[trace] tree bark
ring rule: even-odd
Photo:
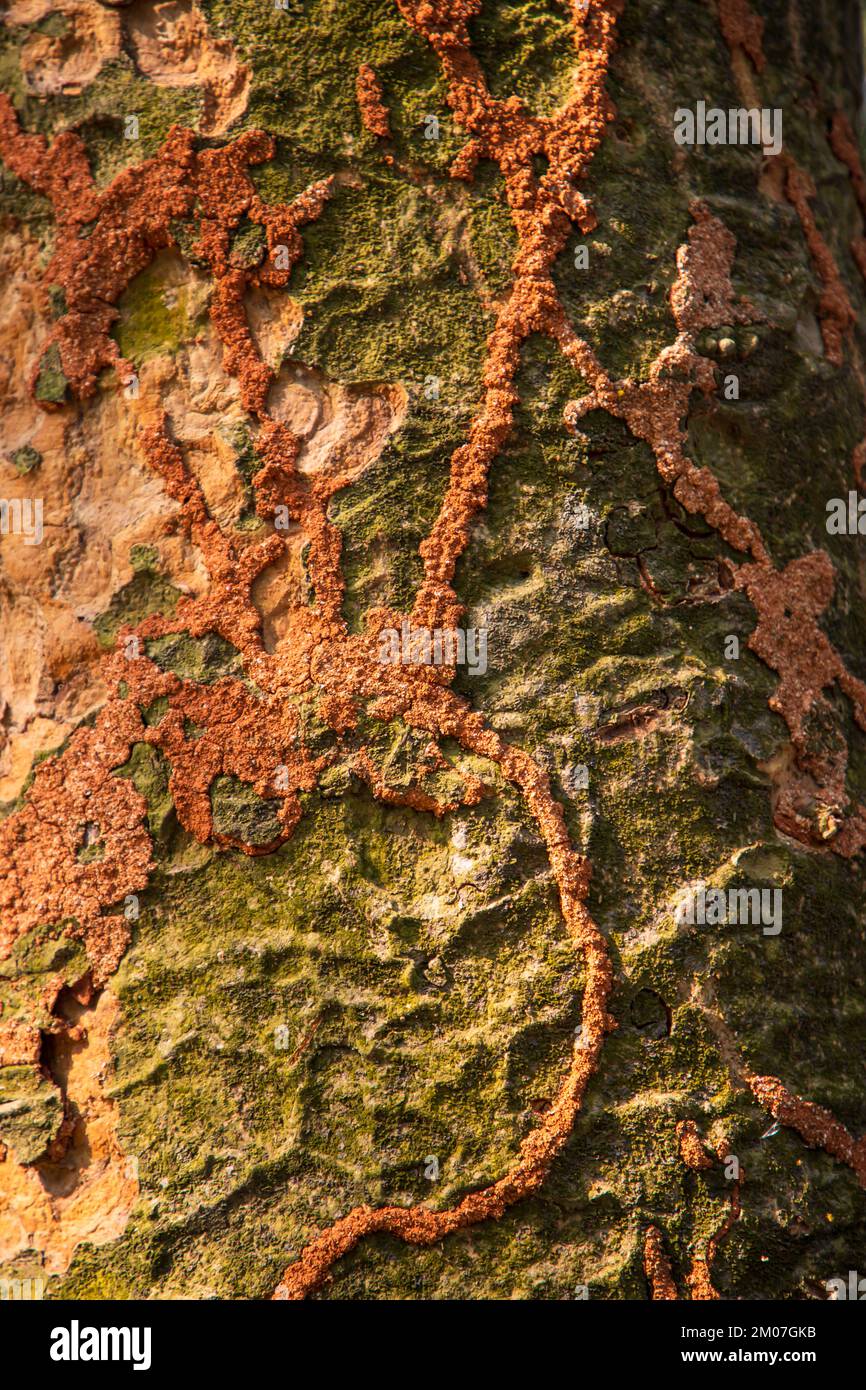
[[[855,0],[441,0],[115,5],[79,0],[30,19],[11,9],[2,36],[2,257],[11,285],[0,309],[3,414],[0,483],[0,1282],[41,1278],[50,1297],[755,1300],[845,1298],[866,1237],[864,850],[866,846],[866,428],[866,180],[860,158],[861,15]]]

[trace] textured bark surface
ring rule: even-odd
[[[862,1262],[866,1224],[866,905],[866,566],[855,506],[866,493],[866,185],[859,155],[860,11],[854,0],[291,0],[13,1],[0,28],[0,265],[0,391],[0,1281],[43,1277],[48,1296],[194,1298],[823,1299]],[[677,144],[675,112],[707,108],[782,111],[784,144]],[[782,896],[780,922],[688,920],[688,896],[754,889]],[[487,660],[423,663],[402,634],[485,633]],[[23,532],[41,499],[42,536]]]

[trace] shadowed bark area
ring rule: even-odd
[[[413,1299],[825,1299],[858,1263],[866,1231],[864,855],[866,851],[866,338],[866,179],[860,157],[861,15],[856,0],[378,0],[270,8],[256,0],[117,7],[69,0],[8,11],[0,36],[0,257],[11,287],[0,309],[0,1184],[0,1281],[43,1277],[53,1297]]]

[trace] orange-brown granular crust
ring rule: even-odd
[[[273,375],[254,348],[242,300],[248,285],[285,286],[302,249],[298,228],[318,216],[332,189],[329,179],[304,192],[290,205],[268,206],[259,198],[247,170],[273,156],[273,140],[261,131],[246,131],[224,149],[196,151],[193,132],[173,127],[156,156],[118,174],[104,191],[95,188],[82,139],[72,132],[61,133],[50,146],[43,137],[21,133],[10,98],[0,93],[0,155],[17,176],[50,199],[58,227],[56,250],[44,273],[44,284],[62,289],[66,308],[46,339],[45,350],[56,345],[64,375],[74,396],[84,399],[94,394],[98,375],[105,367],[114,367],[125,380],[132,375],[132,365],[122,359],[110,331],[119,314],[115,306],[124,290],[161,249],[178,246],[173,221],[192,217],[199,233],[193,253],[205,261],[215,280],[211,316],[223,344],[225,369],[238,378],[246,408],[261,413]],[[265,228],[268,252],[264,266],[248,268],[233,262],[229,238],[244,216]]]
[[[677,1123],[676,1130],[680,1156],[686,1165],[695,1170],[705,1170],[713,1167],[713,1160],[706,1151],[698,1133],[697,1126],[693,1120],[684,1120]]]
[[[747,0],[718,0],[719,19],[724,39],[731,49],[740,48],[745,52],[758,72],[762,72],[766,65],[766,59],[763,49],[764,20],[755,14]]]
[[[833,116],[830,131],[830,144],[835,155],[847,168],[861,216],[861,223],[866,233],[866,178],[856,136],[848,116],[838,109]],[[862,233],[851,240],[850,249],[862,277],[866,280],[866,236]],[[857,474],[859,482],[862,465]]]
[[[677,1288],[672,1276],[670,1261],[665,1250],[662,1234],[658,1227],[650,1226],[645,1233],[644,1242],[644,1270],[648,1281],[651,1301],[678,1301]]]
[[[686,1278],[692,1301],[713,1301],[721,1298],[712,1281],[712,1269],[720,1247],[742,1215],[740,1192],[744,1174],[741,1168],[732,1183],[728,1210],[721,1224],[706,1243],[705,1248],[694,1254]],[[713,1161],[702,1142],[693,1121],[683,1121],[677,1127],[680,1155],[684,1163],[695,1171],[713,1168]],[[714,1157],[722,1164],[728,1163],[731,1157],[727,1140],[723,1138],[717,1145]]]
[[[173,131],[162,152],[144,168],[161,193],[151,192],[149,231],[129,278],[116,270],[103,316],[77,323],[85,364],[58,339],[64,370],[76,395],[88,395],[101,366],[118,361],[108,335],[114,299],[160,245],[171,244],[170,219],[194,210],[199,237],[193,249],[214,275],[211,316],[224,347],[224,366],[241,384],[244,405],[260,421],[256,445],[263,465],[254,479],[259,515],[271,519],[282,506],[306,533],[315,606],[294,613],[298,639],[267,655],[249,586],[283,548],[278,534],[242,548],[213,521],[165,421],[143,425],[137,433],[142,455],[179,507],[179,524],[201,552],[212,581],[202,598],[182,600],[172,618],[153,616],[119,635],[119,649],[104,661],[111,695],[99,719],[99,776],[127,810],[96,876],[84,879],[94,892],[92,915],[97,916],[100,889],[113,902],[119,889],[142,888],[150,866],[143,802],[127,780],[111,777],[137,740],[159,746],[171,764],[170,789],[180,823],[201,841],[215,840],[209,794],[214,776],[232,772],[278,802],[283,837],[291,833],[300,813],[297,792],[314,788],[323,763],[306,755],[287,693],[319,692],[318,711],[338,733],[352,726],[360,702],[381,720],[402,717],[410,726],[494,761],[521,792],[545,840],[567,927],[587,966],[581,1037],[559,1095],[538,1129],[523,1142],[519,1161],[499,1183],[466,1197],[451,1213],[360,1208],[309,1246],[281,1284],[277,1297],[297,1296],[315,1286],[334,1257],[375,1228],[424,1242],[497,1215],[538,1188],[572,1128],[607,1032],[614,1026],[606,1007],[613,977],[605,944],[585,907],[591,868],[573,849],[546,774],[527,754],[506,744],[448,688],[454,668],[387,667],[377,661],[377,632],[400,617],[381,609],[369,616],[368,633],[352,638],[339,611],[343,592],[339,533],[327,519],[327,500],[342,483],[340,477],[307,480],[297,472],[298,440],[266,410],[271,373],[258,354],[246,319],[243,292],[255,277],[231,260],[230,233],[244,215],[265,226],[271,251],[280,242],[288,248],[289,270],[302,249],[296,227],[319,214],[330,188],[319,184],[289,207],[269,210],[258,202],[246,169],[272,152],[268,138],[251,131],[223,149],[195,153],[189,134]],[[559,192],[531,190],[534,135],[519,162],[509,146],[510,117],[494,116],[488,133],[508,170],[515,217],[524,237],[524,257],[515,282],[514,305],[496,334],[486,375],[491,383],[501,373],[503,352],[513,378],[523,338],[536,318],[555,311],[548,271],[572,224]],[[97,249],[114,225],[107,217],[125,198],[127,215],[138,221],[138,203],[128,195],[137,171],[127,171],[102,194],[94,194],[76,137],[47,145],[23,135],[8,111],[4,136],[23,176],[52,193],[61,217],[67,213],[63,166],[76,168]],[[146,655],[146,641],[181,630],[198,637],[215,631],[237,647],[260,696],[235,679],[204,688],[160,671]],[[449,579],[483,492],[476,486],[466,507],[466,478],[483,473],[508,428],[499,423],[481,461],[471,452],[425,550],[428,571]],[[610,114],[602,89],[612,28],[594,23],[589,33],[602,44],[604,63],[589,57],[591,105],[600,115],[585,131],[586,109],[571,108],[578,136],[563,122],[549,122],[543,138],[582,172]],[[44,857],[52,839],[40,795],[42,784],[65,779],[83,747],[78,735],[69,749],[42,769],[23,813],[0,828],[0,853]],[[421,792],[394,793],[363,750],[352,762],[376,796],[437,814],[444,808]],[[156,725],[145,725],[139,712],[158,698],[169,706]],[[118,865],[137,842],[142,849],[117,887]],[[12,873],[9,906],[22,918],[21,885]],[[484,788],[470,778],[461,805],[476,802]],[[533,212],[547,206],[545,237],[536,237]],[[90,263],[79,260],[67,272],[86,284]],[[127,938],[125,934],[108,965],[114,969]],[[88,762],[79,769],[85,781],[97,774]],[[485,408],[495,407],[496,388],[490,385]],[[454,74],[451,94],[466,99]],[[426,10],[422,5],[414,18],[423,28]],[[284,281],[267,269],[268,284]]]
[[[866,1188],[866,1138],[857,1141],[829,1110],[793,1095],[778,1078],[750,1073],[746,1079],[758,1102],[780,1123],[794,1130],[809,1147],[819,1148],[853,1171],[860,1186]]]
[[[368,64],[364,63],[359,66],[356,82],[356,95],[359,109],[365,128],[373,135],[381,139],[390,139],[391,135],[388,112],[383,96],[381,84],[375,70]]]
[[[866,808],[850,805],[845,788],[847,749],[842,742],[833,757],[812,751],[808,729],[809,717],[827,708],[823,690],[835,682],[851,701],[856,723],[866,731],[866,686],[851,674],[818,625],[834,591],[834,567],[824,551],[813,551],[777,571],[757,525],[729,506],[709,468],[699,468],[685,455],[685,421],[692,390],[715,391],[713,363],[697,353],[697,334],[711,323],[748,321],[749,306],[734,303],[730,274],[734,251],[733,237],[703,203],[694,202],[689,242],[678,253],[678,274],[670,298],[680,337],[651,364],[648,382],[610,381],[589,349],[566,324],[559,340],[564,351],[592,385],[590,392],[567,408],[566,423],[574,431],[585,414],[599,407],[625,420],[631,432],[651,445],[659,473],[688,512],[702,516],[735,549],[751,555],[751,561],[732,568],[732,583],[746,593],[758,612],[758,624],[748,645],[781,677],[769,704],[785,719],[791,734],[797,769],[778,800],[775,815],[779,828],[810,845],[816,843],[816,817],[832,813],[834,831],[829,845],[839,856],[852,857],[866,844]]]
[[[512,287],[487,342],[482,381],[482,403],[471,421],[468,440],[452,455],[449,485],[431,532],[420,548],[425,576],[414,605],[413,618],[421,626],[455,625],[462,611],[451,586],[456,564],[468,541],[473,517],[486,505],[488,470],[511,430],[517,395],[515,383],[522,345],[533,331],[552,336],[552,327],[562,312],[550,273],[575,224],[585,232],[596,226],[596,218],[579,186],[615,112],[606,91],[606,77],[624,0],[598,0],[588,9],[576,1],[571,6],[579,61],[572,96],[552,117],[535,117],[519,98],[494,99],[470,44],[468,22],[478,9],[478,0],[452,0],[448,4],[397,2],[410,25],[429,42],[441,64],[450,108],[469,141],[452,174],[469,178],[479,157],[494,160],[502,173],[507,201],[518,240]],[[538,178],[532,164],[537,155],[547,156],[548,169]]]
[[[842,366],[844,342],[854,326],[856,317],[833,255],[818,226],[810,205],[817,193],[811,177],[800,169],[791,156],[785,153],[779,156],[784,168],[786,196],[798,215],[813,265],[823,287],[818,308],[818,315],[827,358],[835,366]]]

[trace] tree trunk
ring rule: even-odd
[[[866,845],[866,641],[864,637],[866,184],[859,153],[860,11],[854,0],[342,0],[202,0],[159,6],[86,0],[7,15],[2,36],[2,258],[11,285],[0,306],[4,415],[0,469],[0,1283],[41,1279],[50,1298],[813,1299],[848,1297],[866,1234],[864,849]]]

